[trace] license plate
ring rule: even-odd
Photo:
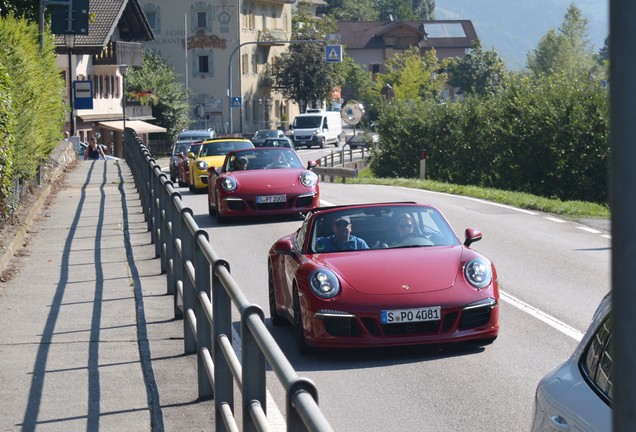
[[[302,145],[305,145],[306,143],[306,141],[300,141],[301,146]]]
[[[273,203],[286,202],[286,195],[269,195],[267,196],[257,196],[256,199],[256,203],[261,204],[269,203]]]
[[[433,321],[441,320],[441,307],[425,307],[423,308],[390,310],[381,310],[381,324],[390,324],[408,322]]]

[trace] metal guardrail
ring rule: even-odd
[[[215,431],[239,431],[234,414],[234,384],[241,390],[242,422],[244,431],[265,431],[270,430],[266,413],[266,363],[274,371],[286,394],[286,422],[288,431],[332,431],[333,429],[318,406],[318,393],[313,381],[298,375],[264,324],[264,312],[258,305],[250,303],[230,274],[230,264],[218,256],[210,245],[207,232],[198,227],[193,218],[193,211],[184,205],[180,194],[152,158],[146,147],[132,129],[125,129],[125,158],[132,172],[155,249],[155,256],[161,259],[161,271],[166,274],[167,293],[174,296],[174,318],[182,318],[184,329],[184,354],[197,354],[198,382],[198,394],[200,398],[215,398]],[[232,304],[241,314],[240,360],[232,346]]]
[[[363,147],[355,149],[343,147],[336,151],[332,150],[330,154],[324,156],[317,160],[319,166],[312,169],[312,171],[319,175],[322,182],[328,177],[332,183],[336,177],[341,177],[342,183],[346,183],[346,178],[354,178],[358,176],[358,170],[364,166],[365,160],[365,153],[369,153]]]

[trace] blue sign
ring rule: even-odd
[[[241,108],[241,106],[242,100],[241,102],[241,97],[232,97],[231,100],[231,107],[234,108]]]
[[[326,62],[342,62],[342,46],[340,45],[327,45],[325,49]]]
[[[73,82],[74,94],[73,93],[74,103],[74,109],[93,109],[93,103],[92,80],[78,80]]]

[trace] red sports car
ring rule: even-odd
[[[208,172],[208,194],[209,212],[211,216],[215,214],[219,222],[224,222],[228,217],[241,216],[296,214],[305,213],[319,206],[319,191],[318,176],[309,170],[316,164],[311,161],[306,169],[294,149],[287,148],[262,147],[232,151],[228,153],[221,167],[209,167]]]
[[[311,348],[396,346],[454,342],[468,342],[474,345],[488,345],[497,338],[499,327],[499,298],[497,274],[493,262],[469,247],[472,243],[481,239],[481,232],[472,228],[466,229],[464,243],[460,241],[442,214],[435,207],[413,203],[378,203],[358,205],[320,208],[308,213],[301,227],[294,233],[278,240],[269,251],[268,267],[270,317],[275,326],[289,321],[293,325],[299,351],[306,352]]]
[[[178,175],[178,187],[190,187],[190,179],[189,168],[190,158],[187,156],[191,154],[197,155],[202,145],[203,141],[196,141],[191,144],[188,151],[186,155],[180,154],[178,157],[177,167]]]

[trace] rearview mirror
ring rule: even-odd
[[[476,229],[472,228],[467,228],[465,231],[465,238],[464,245],[469,248],[471,244],[482,239],[482,235],[480,231]]]

